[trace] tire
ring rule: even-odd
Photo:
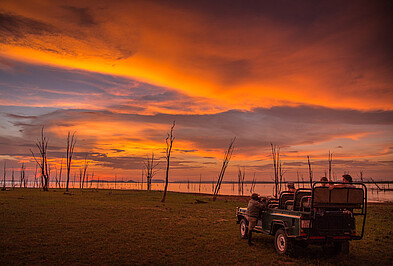
[[[244,217],[240,222],[239,227],[240,237],[243,239],[247,239],[248,237],[248,222]]]
[[[275,238],[274,242],[276,251],[279,255],[284,255],[293,256],[295,252],[294,241],[293,239],[287,237],[287,236],[283,228],[281,228],[276,231]]]

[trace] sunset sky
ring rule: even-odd
[[[317,180],[323,175],[328,166],[328,152],[333,152],[333,171],[336,178],[348,172],[357,180],[360,172],[377,180],[393,180],[393,24],[392,1],[170,1],[79,0],[75,1],[39,0],[0,0],[0,162],[18,171],[22,162],[27,163],[28,175],[32,176],[35,168],[29,148],[36,152],[35,142],[43,125],[49,141],[49,158],[52,169],[58,168],[65,151],[67,132],[76,132],[75,162],[73,171],[77,171],[86,155],[90,163],[89,170],[104,179],[140,180],[144,158],[153,152],[162,162],[155,179],[164,179],[165,138],[172,122],[176,120],[175,137],[169,180],[204,180],[209,181],[218,176],[224,154],[232,138],[236,136],[235,150],[224,180],[236,180],[238,167],[246,167],[246,180],[251,180],[254,173],[259,181],[271,181],[273,175],[270,142],[280,146],[286,180],[295,180],[297,171],[306,177],[308,173],[307,158],[309,154]]]

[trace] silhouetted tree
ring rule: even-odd
[[[236,139],[236,137],[234,137],[231,141],[227,151],[226,150],[225,154],[221,170],[214,190],[213,197],[213,201],[215,201],[218,195],[222,182],[225,172],[231,158],[234,148],[234,143]]]
[[[167,190],[169,179],[169,173],[170,159],[173,142],[175,138],[173,134],[173,131],[175,126],[175,122],[174,120],[170,130],[171,131],[167,134],[166,141],[166,163],[167,161],[166,168],[166,175],[164,193],[161,202],[165,202],[165,201]]]
[[[327,180],[332,181],[331,177],[333,176],[331,176],[332,170],[332,158],[333,154],[329,151],[328,157],[329,165],[328,172],[329,170],[329,179]]]
[[[240,195],[244,195],[244,187],[245,171],[245,167],[243,167],[243,172],[239,166],[238,171],[238,194]]]
[[[280,148],[272,143],[271,142],[272,157],[273,161],[274,173],[274,181],[275,185],[274,190],[274,197],[277,199],[281,191],[282,175],[283,177],[282,164],[280,158]]]
[[[69,183],[71,167],[73,154],[76,142],[75,133],[75,132],[71,135],[69,131],[68,133],[67,139],[66,158],[67,177],[66,186],[66,190],[68,193],[69,189]]]
[[[307,155],[309,170],[309,177],[310,187],[312,187],[313,177],[313,173],[310,161],[310,157]]]
[[[26,187],[27,185],[25,173],[25,167],[24,163],[22,163],[20,171],[20,186],[21,188],[23,184],[23,187]]]
[[[80,188],[84,189],[84,185],[86,178],[88,165],[87,156],[86,154],[84,164],[82,168],[80,168],[80,174],[79,178],[80,184]]]
[[[48,167],[47,154],[48,140],[44,135],[44,127],[42,127],[41,132],[41,139],[36,141],[36,145],[39,150],[40,160],[38,160],[32,150],[30,150],[32,154],[34,159],[41,170],[41,182],[43,190],[44,191],[48,191],[49,189],[49,171]]]
[[[3,186],[2,190],[6,190],[6,162],[4,159],[4,165],[3,180]]]
[[[157,172],[159,171],[155,169],[158,166],[159,162],[156,162],[156,160],[154,156],[154,152],[153,154],[152,152],[151,157],[147,156],[145,161],[144,162],[144,166],[143,171],[144,169],[144,175],[146,176],[147,190],[150,191],[151,189],[151,187],[152,179]]]

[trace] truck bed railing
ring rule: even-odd
[[[325,182],[315,182],[312,187],[311,206],[311,210],[317,211],[323,210],[326,214],[330,213],[348,211],[355,216],[363,216],[363,220],[361,234],[360,236],[353,236],[352,239],[359,239],[363,238],[365,225],[367,209],[367,187],[362,183],[351,183],[351,184],[339,182],[335,182],[333,186],[326,186],[329,184]]]

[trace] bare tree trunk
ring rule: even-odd
[[[44,191],[49,191],[49,172],[47,160],[47,153],[48,141],[46,137],[44,135],[44,127],[42,127],[41,134],[41,139],[37,141],[36,145],[39,150],[40,156],[40,161],[36,158],[32,150],[30,150],[38,166],[40,167],[41,171],[41,182],[43,190]]]
[[[309,156],[307,155],[309,169],[309,173],[310,187],[312,188],[313,177],[313,173],[312,170]]]
[[[39,188],[39,185],[37,177],[37,170],[38,168],[36,164],[34,179],[34,189],[37,184],[37,188]]]
[[[67,177],[66,186],[66,192],[70,191],[69,190],[69,184],[71,167],[72,159],[75,146],[76,143],[75,132],[71,135],[69,131],[68,133],[67,139],[66,158]]]
[[[146,178],[147,190],[150,191],[151,189],[152,177],[153,179],[154,175],[159,171],[154,169],[160,164],[157,162],[155,162],[154,153],[152,153],[150,158],[148,155],[144,163],[144,167],[143,170],[145,174]]]
[[[12,173],[11,186],[13,190],[15,187],[15,183],[14,172],[14,168],[12,168]]]
[[[255,171],[254,174],[253,179],[251,184],[250,193],[253,193],[255,189],[256,182]]]
[[[63,158],[62,157],[61,162],[59,173],[58,184],[59,189],[61,189],[62,177],[63,162]]]
[[[227,151],[226,150],[222,166],[214,191],[213,197],[213,201],[215,201],[218,195],[222,182],[225,172],[231,158],[234,148],[234,143],[236,139],[236,137],[234,137],[231,141]]]
[[[4,165],[3,180],[3,186],[2,190],[6,190],[6,162],[4,159]]]
[[[332,179],[331,181],[332,166],[332,155],[333,155],[329,150],[329,156],[328,154],[329,158],[329,167],[328,169],[329,175],[328,179],[331,183]]]
[[[161,202],[165,202],[167,190],[169,179],[169,175],[170,159],[173,142],[175,138],[173,134],[173,131],[175,126],[175,122],[174,120],[170,130],[171,131],[167,134],[166,143],[166,162],[167,160],[166,169],[166,175],[164,193]]]
[[[201,186],[202,180],[201,175],[200,173],[199,186],[199,194],[201,191]]]
[[[244,195],[244,187],[245,171],[245,167],[243,167],[243,172],[239,166],[238,170],[239,190],[238,188],[239,192],[239,195]]]
[[[23,183],[23,187],[26,187],[25,172],[25,168],[24,163],[22,163],[20,173],[20,186],[21,188]]]
[[[275,145],[271,143],[272,156],[273,160],[274,174],[274,181],[275,185],[274,196],[277,199],[281,191],[282,175],[282,168],[280,160],[280,148]]]

